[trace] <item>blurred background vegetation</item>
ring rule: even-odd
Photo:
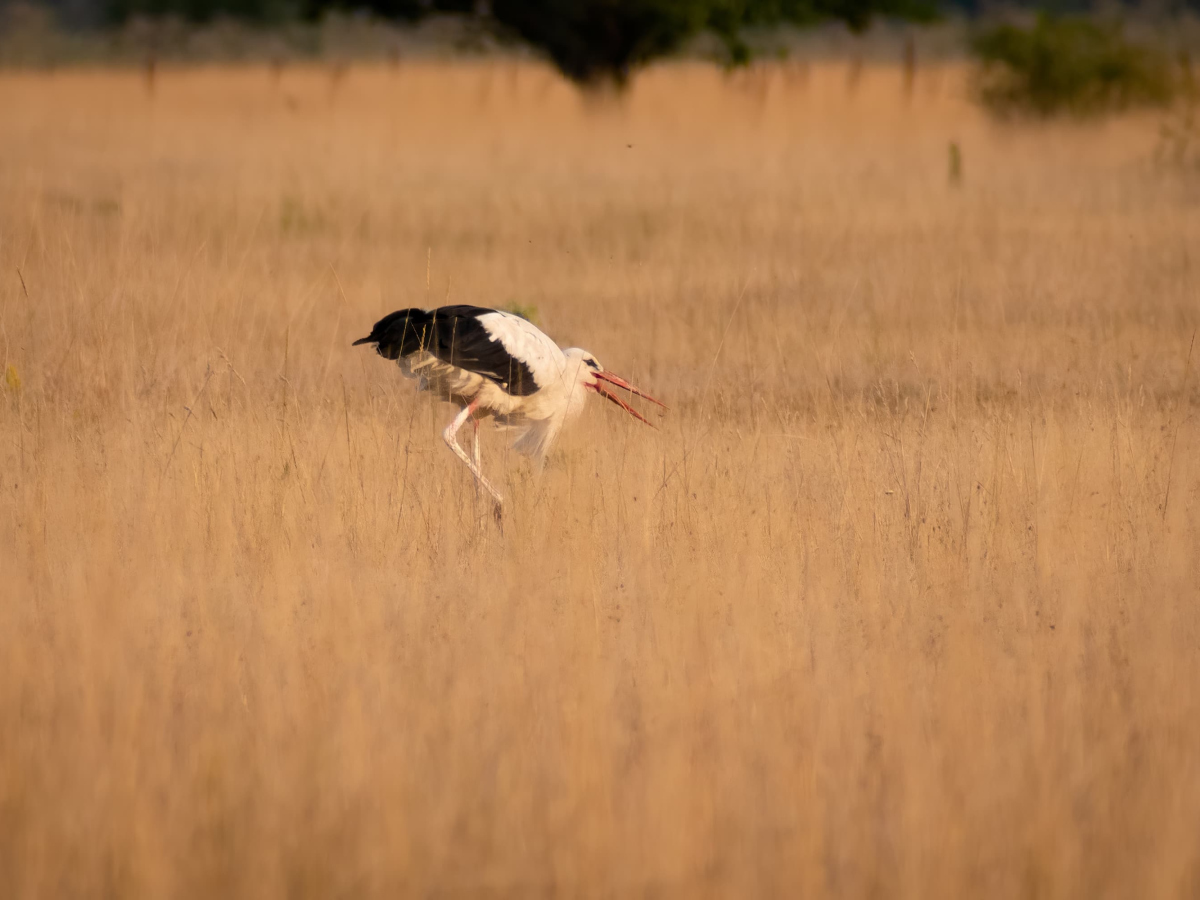
[[[563,76],[587,89],[622,89],[639,68],[672,55],[706,59],[730,69],[769,59],[841,56],[855,60],[885,59],[912,67],[917,59],[974,58],[973,88],[978,100],[1000,116],[1094,115],[1136,107],[1164,107],[1181,98],[1191,111],[1197,102],[1194,64],[1200,44],[1200,0],[1148,0],[1138,3],[1097,5],[1081,0],[991,6],[977,0],[443,0],[0,0],[0,66],[38,66],[106,62],[142,64],[263,60],[279,66],[291,61],[328,60],[340,66],[353,61],[492,54],[539,57],[552,64]]]
[[[978,83],[979,96],[990,106],[1000,112],[1027,110],[1042,114],[1069,111],[1082,114],[1134,106],[1165,105],[1177,89],[1191,84],[1190,53],[1181,50],[1179,71],[1173,74],[1168,55],[1161,48],[1129,40],[1117,24],[1080,17],[1056,18],[1042,12],[1031,26],[1002,24],[976,32],[971,39],[971,48],[982,63]]]

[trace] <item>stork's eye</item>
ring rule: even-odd
[[[593,359],[586,359],[585,362],[591,369],[595,370],[599,370],[599,364]]]

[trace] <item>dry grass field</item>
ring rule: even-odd
[[[152,95],[134,71],[0,75],[0,894],[4,897],[1198,897],[1200,876],[1200,346],[1187,358],[1200,317],[1200,182],[1154,168],[1155,117],[1091,124],[991,124],[967,102],[961,69],[923,70],[908,101],[897,69],[867,69],[855,86],[840,65],[733,78],[685,63],[647,72],[624,103],[582,98],[529,64],[436,64],[326,70],[160,70]],[[541,326],[666,400],[671,409],[654,431],[596,400],[539,477],[488,431],[483,463],[510,499],[502,528],[439,437],[452,409],[418,396],[391,365],[350,342],[392,308],[446,302],[534,306]],[[962,184],[948,182],[949,142],[962,148]]]

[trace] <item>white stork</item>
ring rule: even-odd
[[[505,311],[457,304],[429,310],[415,308],[396,311],[377,322],[371,333],[353,344],[374,343],[379,355],[397,362],[404,376],[417,379],[419,391],[430,391],[463,408],[443,432],[444,440],[480,483],[500,505],[502,496],[481,473],[478,422],[489,415],[499,424],[517,430],[513,449],[541,463],[563,425],[581,414],[589,392],[596,392],[648,425],[649,421],[605,386],[609,383],[666,408],[662,403],[602,367],[592,353],[578,348],[563,349],[525,318]],[[458,444],[456,432],[470,418],[475,428],[474,459]]]

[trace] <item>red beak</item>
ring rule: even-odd
[[[635,418],[648,425],[655,426],[618,396],[605,388],[602,382],[607,382],[628,391],[632,394],[643,398],[665,409],[667,408],[663,403],[630,384],[620,377],[606,371],[601,371],[593,373],[599,382],[593,387],[597,393],[619,406]]]

